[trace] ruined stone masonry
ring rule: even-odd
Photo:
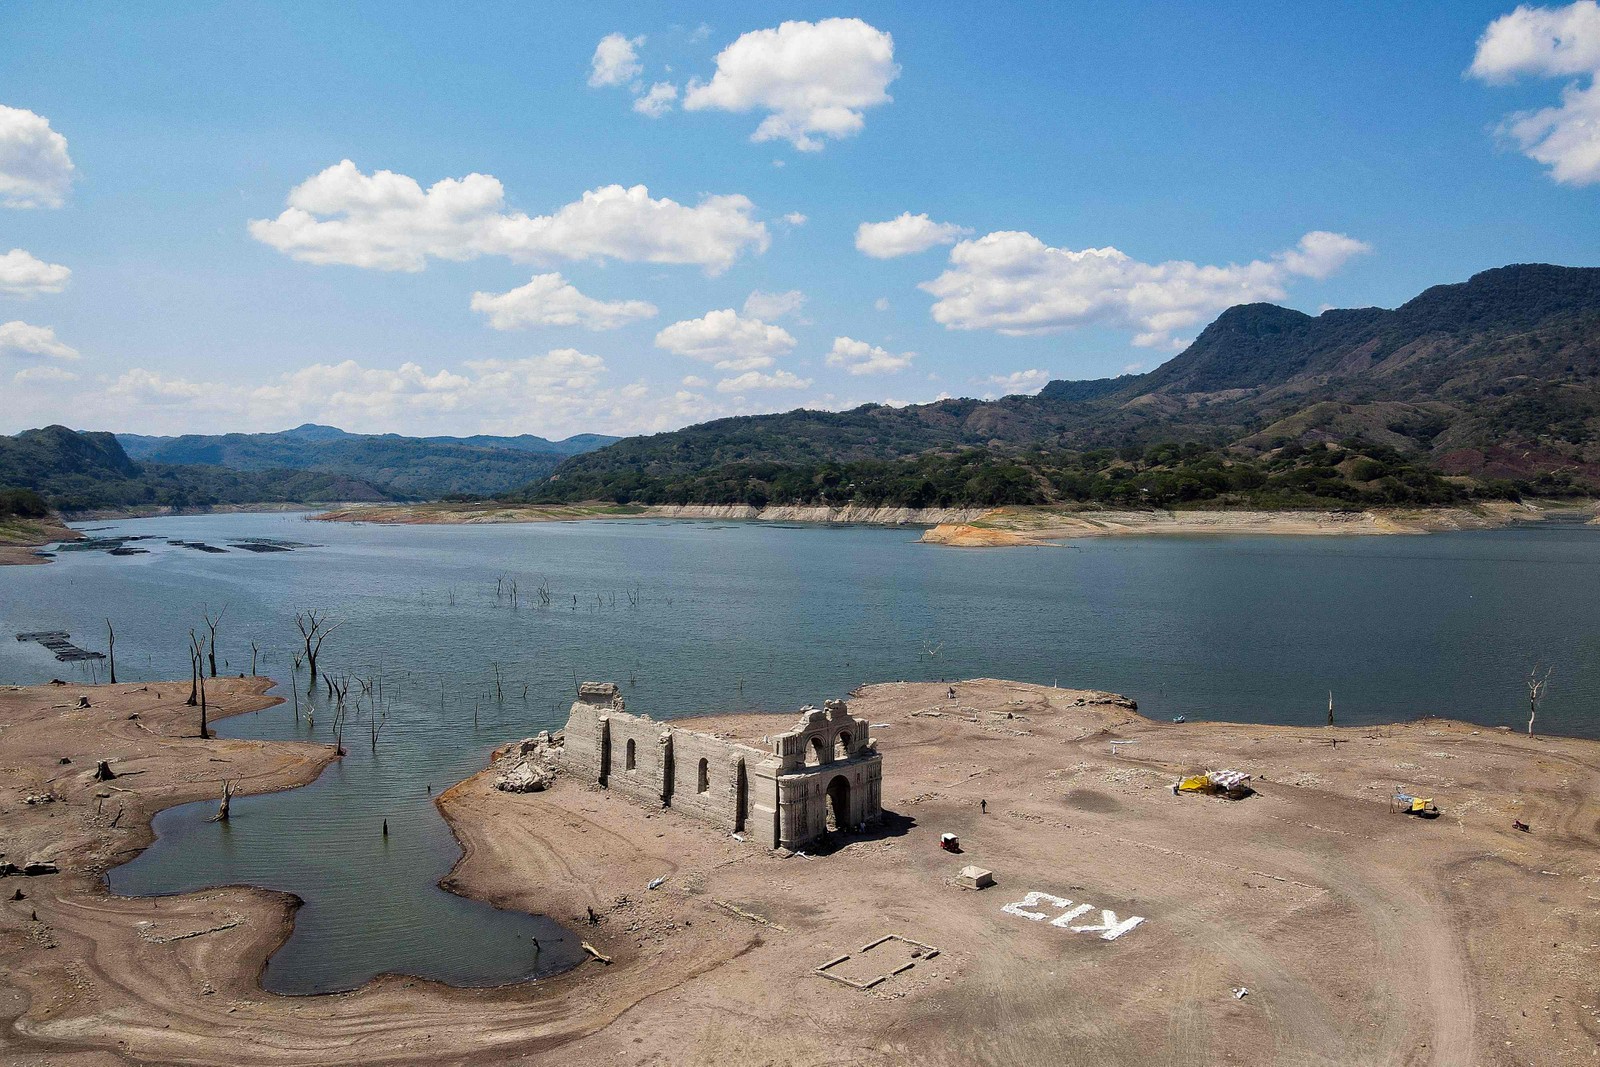
[[[869,736],[869,723],[851,716],[844,701],[828,700],[822,710],[804,708],[796,728],[772,738],[770,751],[626,713],[616,684],[584,682],[570,712],[558,765],[563,771],[653,806],[666,806],[731,832],[743,832],[773,847],[798,848],[833,829],[851,830],[876,823],[881,817],[881,758]]]

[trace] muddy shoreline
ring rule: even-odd
[[[954,686],[893,683],[860,689],[851,707],[875,724],[892,824],[822,856],[781,855],[563,776],[546,793],[498,793],[488,769],[446,790],[436,801],[463,850],[444,882],[451,891],[560,920],[612,958],[536,982],[471,991],[390,975],[347,994],[286,998],[259,989],[260,964],[290,929],[292,900],[242,887],[153,899],[111,897],[98,873],[149,835],[148,820],[161,807],[215,795],[219,753],[252,792],[310,782],[332,757],[324,745],[197,740],[182,685],[0,689],[0,766],[7,775],[4,852],[20,854],[56,843],[63,874],[0,880],[26,897],[0,905],[0,1053],[70,1063],[708,1063],[1106,1063],[1276,1061],[1303,1055],[1346,1064],[1587,1063],[1600,1031],[1590,980],[1600,961],[1587,920],[1600,887],[1600,744],[1431,720],[1386,727],[1324,728],[1150,722],[1101,694],[979,679]],[[816,978],[812,969],[889,931],[942,950],[868,994]],[[1033,890],[1146,919],[1115,944],[1020,920],[1001,908]],[[1224,764],[1257,775],[1258,795],[1239,803],[1170,795],[1173,776]],[[757,742],[791,717],[723,714],[685,725]],[[214,683],[220,718],[273,704],[257,679]],[[1390,813],[1386,801],[1397,781],[1435,798],[1446,815],[1429,823]],[[89,809],[96,786],[121,784],[130,797],[117,828]],[[968,861],[994,869],[999,885],[976,894],[951,887],[954,868]],[[125,745],[126,779],[93,783],[91,754]],[[940,832],[958,832],[968,855],[953,858],[935,847]],[[59,786],[63,800],[26,806],[24,793]],[[71,708],[82,688],[92,709]]]

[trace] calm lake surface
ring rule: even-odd
[[[1425,537],[1086,539],[1060,549],[960,550],[913,545],[917,530],[641,521],[458,527],[387,527],[306,522],[302,515],[246,514],[91,523],[98,535],[153,535],[145,555],[66,552],[51,566],[0,568],[0,633],[66,629],[82,647],[104,650],[105,617],[115,622],[120,681],[184,677],[188,629],[225,604],[218,649],[226,673],[248,672],[254,640],[261,672],[288,682],[297,609],[324,608],[342,623],[324,647],[323,671],[381,680],[382,698],[364,696],[343,734],[348,756],[308,788],[235,800],[230,824],[208,823],[215,801],[170,809],[156,818],[157,843],[108,879],[121,894],[162,894],[243,882],[293,892],[304,900],[292,935],[263,976],[268,989],[295,994],[352,988],[378,973],[400,972],[462,984],[495,984],[562,969],[577,957],[576,938],[546,918],[504,913],[436,887],[460,853],[429,795],[482,768],[492,746],[563,725],[575,678],[619,681],[632,709],[658,717],[752,708],[788,712],[874,681],[992,676],[1126,693],[1151,717],[1321,724],[1332,688],[1341,724],[1404,720],[1428,713],[1524,728],[1527,668],[1537,659],[1555,667],[1538,729],[1600,738],[1600,530],[1567,523]],[[301,672],[301,718],[286,704],[217,724],[223,736],[332,741],[333,710],[319,688],[310,725]],[[90,680],[90,670],[8,637],[0,642],[0,681]],[[229,544],[256,537],[309,543],[288,553],[200,552],[167,539]],[[386,717],[375,752],[369,741],[374,704]],[[885,760],[893,774],[893,738],[884,737]],[[543,579],[552,593],[549,607],[535,593]]]

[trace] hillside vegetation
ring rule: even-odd
[[[57,425],[0,438],[0,496],[21,501],[27,506],[40,497],[50,508],[67,513],[103,509],[134,509],[151,507],[200,508],[231,504],[374,501],[394,499],[392,493],[364,481],[332,473],[298,470],[237,471],[214,466],[135,463],[111,433],[80,433]]]
[[[1085,382],[1053,381],[1034,397],[945,401],[899,408],[871,405],[840,413],[805,411],[717,420],[670,433],[629,439],[570,460],[514,497],[551,503],[591,499],[648,503],[882,503],[912,506],[1108,501],[1120,504],[1226,502],[1287,506],[1451,503],[1477,496],[1588,494],[1600,490],[1600,269],[1523,265],[1486,271],[1463,283],[1433,287],[1397,309],[1331,310],[1315,316],[1267,304],[1242,305],[1225,311],[1180,355],[1151,373]]]
[[[588,433],[556,443],[534,435],[416,438],[394,434],[370,435],[351,434],[334,427],[306,424],[291,430],[274,433],[150,437],[130,434],[117,435],[119,442],[132,460],[168,465],[206,465],[241,471],[298,470],[336,474],[384,488],[389,493],[423,500],[450,496],[490,497],[547,476],[563,459],[610,443],[617,439]]]

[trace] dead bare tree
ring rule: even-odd
[[[117,683],[115,668],[115,635],[111,622],[108,617],[106,621],[108,633],[108,652],[109,681],[112,685]]]
[[[190,633],[193,674],[198,692],[200,712],[200,739],[209,739],[207,700],[205,689],[205,678],[203,669],[203,653],[204,641],[192,628]]]
[[[317,659],[323,642],[330,633],[337,629],[339,624],[329,619],[325,612],[314,609],[308,609],[296,614],[295,621],[304,643],[304,659],[308,663],[310,672],[309,685],[314,688],[318,675]]]
[[[1529,737],[1533,734],[1535,720],[1539,705],[1545,694],[1545,689],[1554,667],[1544,668],[1541,674],[1541,665],[1536,662],[1529,672],[1525,681],[1528,689],[1530,713],[1527,729]]]
[[[217,628],[226,612],[227,604],[213,617],[208,608],[203,610],[203,617],[209,632],[208,657],[211,678],[217,678],[216,644],[217,638]]]
[[[387,721],[387,714],[386,710],[381,711],[375,707],[369,719],[371,750],[375,752],[380,734]]]
[[[259,649],[256,642],[253,639],[250,644],[252,656],[251,663],[251,669],[250,673],[253,678],[257,675],[257,661],[259,653]]]
[[[340,728],[346,714],[346,700],[350,684],[350,679],[348,675],[341,675],[336,679],[331,675],[325,675],[324,680],[329,698],[335,701],[335,716],[334,727],[336,731]]]

